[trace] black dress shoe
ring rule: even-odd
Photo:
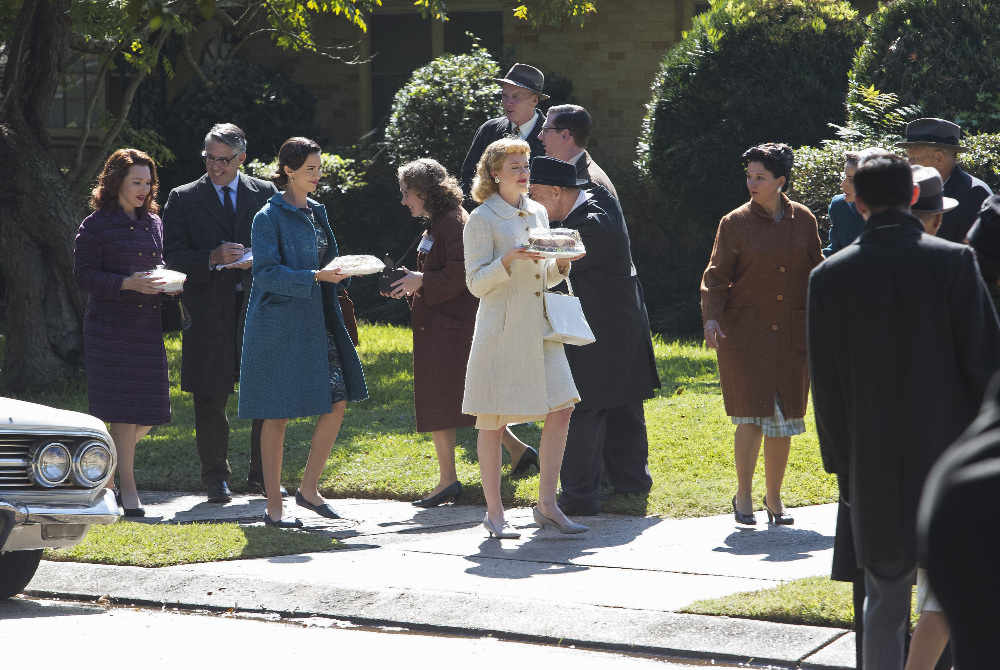
[[[536,449],[528,446],[517,462],[513,467],[511,471],[511,475],[520,475],[525,473],[530,466],[534,465],[538,469],[540,468],[539,463],[539,455]]]
[[[295,500],[298,505],[311,511],[325,518],[334,519],[339,519],[341,518],[328,503],[324,503],[317,505],[308,502],[298,490],[295,495]]]
[[[247,489],[248,493],[255,493],[266,497],[266,492],[264,483],[263,474],[261,471],[249,471],[247,477]],[[281,496],[284,498],[289,496],[287,489],[281,485],[280,490]]]
[[[453,502],[457,503],[461,497],[463,490],[461,483],[456,481],[438,493],[423,499],[413,502],[412,505],[423,508],[427,508],[436,507],[450,498]]]
[[[564,501],[560,499],[557,504],[561,511],[567,516],[596,516],[601,514],[602,508],[599,506],[576,505],[572,503]]]
[[[273,520],[266,511],[263,516],[264,525],[280,528],[299,528],[303,527],[303,523],[300,519],[293,517],[284,517],[278,520]]]
[[[226,481],[222,480],[209,485],[207,492],[207,501],[210,503],[229,503],[232,499],[230,490]]]

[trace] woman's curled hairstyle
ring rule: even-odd
[[[286,166],[293,170],[299,169],[310,155],[321,152],[320,146],[313,140],[303,137],[292,137],[285,141],[279,150],[277,171],[269,177],[279,189],[286,189],[288,182],[288,176],[284,170]]]
[[[151,185],[149,194],[145,200],[141,209],[153,214],[158,213],[157,197],[158,193],[158,181],[156,167],[152,158],[145,153],[136,149],[127,148],[117,150],[108,158],[91,194],[90,204],[95,211],[103,209],[107,210],[120,208],[118,199],[121,188],[130,169],[134,165],[145,165],[150,169]]]
[[[446,212],[457,208],[461,205],[463,198],[463,193],[456,179],[447,173],[446,169],[437,161],[425,158],[421,158],[408,163],[399,168],[397,172],[398,179],[402,181],[422,199],[429,218],[433,220]]]
[[[785,183],[782,190],[787,192],[792,182],[791,172],[794,164],[794,157],[792,149],[788,145],[781,143],[766,143],[754,147],[746,151],[742,156],[744,165],[748,165],[751,162],[760,162],[775,178],[784,177]]]
[[[530,156],[530,146],[524,140],[509,138],[502,138],[492,143],[488,146],[477,164],[476,173],[471,191],[472,198],[477,202],[481,203],[499,190],[492,176],[500,171],[508,155],[515,154],[522,154]]]

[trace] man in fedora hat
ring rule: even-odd
[[[545,155],[573,164],[577,168],[577,177],[602,186],[616,198],[618,194],[610,178],[591,157],[586,148],[590,138],[592,121],[586,109],[578,105],[566,104],[550,107],[538,136],[544,147]]]
[[[967,234],[969,245],[975,250],[981,275],[985,282],[999,315],[1000,313],[1000,196],[991,195],[984,202],[977,220]]]
[[[467,200],[470,194],[478,163],[487,146],[498,139],[510,136],[515,136],[527,142],[531,150],[531,157],[544,154],[544,149],[538,135],[546,116],[537,108],[537,104],[549,97],[543,93],[544,75],[540,70],[529,65],[516,63],[503,78],[493,78],[501,87],[501,98],[505,116],[488,120],[477,131],[461,169],[460,183]]]
[[[925,232],[930,235],[936,235],[942,223],[943,214],[952,210],[958,206],[958,201],[952,198],[943,196],[943,184],[940,174],[933,168],[914,165],[912,169],[914,184],[919,187],[919,199],[911,206],[911,212],[923,221]]]
[[[983,201],[993,192],[984,182],[966,173],[957,162],[957,155],[970,149],[959,144],[960,126],[940,118],[920,118],[908,124],[905,132],[906,140],[895,145],[906,149],[907,158],[911,165],[917,165],[936,168],[944,182],[943,195],[958,201],[958,207],[944,214],[937,236],[950,241],[962,243],[968,231],[975,220]]]
[[[919,197],[908,161],[893,154],[873,153],[862,157],[854,181],[856,206],[867,222],[858,240],[816,267],[811,273],[808,292],[807,341],[817,432],[825,469],[838,475],[842,498],[849,506],[857,565],[863,569],[865,586],[863,658],[864,668],[903,668],[905,634],[909,626],[912,586],[917,568],[916,521],[918,504],[925,479],[935,461],[973,420],[993,372],[1000,366],[1000,327],[970,248],[924,234],[922,223],[909,212]]]
[[[560,476],[562,488],[557,504],[568,515],[592,515],[601,512],[600,488],[603,474],[617,493],[646,493],[653,483],[648,468],[648,443],[642,400],[653,397],[654,389],[660,388],[642,290],[632,264],[628,234],[620,208],[612,216],[595,203],[588,181],[578,177],[575,165],[545,155],[531,160],[529,196],[546,208],[551,226],[577,229],[588,253],[572,263],[569,277],[574,295],[580,299],[586,317],[597,341],[585,346],[566,346],[566,354],[581,398],[571,418]],[[608,206],[619,207],[616,199],[607,195]]]

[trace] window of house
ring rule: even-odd
[[[82,124],[87,100],[92,95],[97,83],[97,76],[101,66],[97,55],[83,54],[74,61],[67,70],[63,81],[57,90],[47,123],[50,128],[78,128]],[[97,109],[103,108],[99,99]]]

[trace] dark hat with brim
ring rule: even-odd
[[[905,133],[906,141],[896,143],[895,146],[904,148],[909,147],[925,146],[935,148],[949,149],[958,153],[966,152],[970,148],[959,145],[959,139],[961,130],[959,126],[943,119],[935,118],[922,118],[910,122],[906,127]]]
[[[538,96],[540,101],[548,99],[550,97],[541,92],[544,86],[544,76],[542,72],[533,66],[517,63],[509,70],[505,78],[494,78],[494,82],[505,83],[524,88]]]
[[[544,156],[539,156],[531,159],[529,180],[531,184],[557,186],[565,188],[578,188],[590,184],[589,179],[578,179],[575,165],[552,157]]]
[[[936,168],[920,166],[911,166],[913,174],[913,183],[920,188],[919,199],[911,206],[911,211],[915,213],[934,214],[947,212],[958,206],[958,200],[943,196],[943,182]]]

